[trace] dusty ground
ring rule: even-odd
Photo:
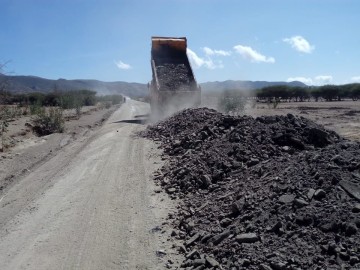
[[[11,123],[9,134],[17,145],[0,156],[0,253],[1,269],[163,269],[170,258],[174,268],[180,260],[171,250],[171,244],[166,240],[171,230],[165,219],[175,204],[150,180],[152,172],[164,165],[156,145],[150,141],[132,136],[145,127],[135,122],[133,116],[147,113],[149,109],[147,104],[129,100],[108,119],[112,111],[93,111],[83,115],[79,120],[66,122],[66,132],[62,134],[54,134],[39,138],[26,131],[26,117]],[[246,113],[254,116],[284,114],[290,113],[310,118],[350,139],[360,140],[360,102],[328,102],[281,103],[276,110],[264,104],[258,104],[253,108],[248,108]]]
[[[266,103],[258,103],[254,106],[246,106],[245,114],[255,117],[265,115],[285,115],[289,113],[309,118],[317,123],[325,126],[325,128],[335,131],[346,138],[354,140],[360,141],[360,101],[345,101],[323,102],[316,102],[313,101],[309,102],[284,102],[279,104],[275,110],[270,103],[269,107]],[[217,109],[217,99],[204,95],[202,98],[202,105],[210,108]]]
[[[114,106],[108,109],[98,110],[94,106],[82,107],[82,114],[80,118],[75,117],[75,112],[70,110],[65,111],[65,116],[67,120],[65,123],[65,132],[61,134],[57,133],[42,137],[38,137],[25,125],[31,122],[31,116],[25,116],[10,122],[6,136],[6,143],[11,146],[4,152],[0,154],[0,192],[12,183],[18,177],[27,173],[35,167],[51,157],[55,156],[58,151],[71,142],[81,140],[87,134],[98,128],[110,115],[118,107]]]
[[[360,141],[360,101],[341,101],[339,102],[302,102],[280,103],[276,109],[271,108],[265,104],[257,104],[255,109],[247,109],[246,113],[254,116],[269,115],[283,115],[290,113],[309,118],[317,123],[325,126],[325,128],[332,130],[349,139]]]
[[[74,139],[71,134],[50,136],[49,138],[42,138],[43,142],[36,142],[37,150],[51,141],[54,148],[59,148],[55,156],[51,154],[23,175],[14,177],[15,181],[3,190],[0,200],[0,253],[1,269],[164,269],[164,260],[168,260],[170,247],[166,240],[169,230],[166,230],[165,218],[172,204],[165,194],[157,193],[157,189],[153,182],[149,180],[151,173],[162,165],[156,145],[149,141],[132,135],[145,127],[127,120],[132,119],[135,115],[148,113],[148,104],[129,100],[97,130],[89,129],[78,129],[79,135]],[[14,158],[23,157],[27,151],[24,147],[18,155],[14,154]],[[41,151],[49,153],[55,149],[45,147]],[[165,258],[162,249],[167,251]]]

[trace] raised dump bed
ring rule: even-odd
[[[199,106],[201,102],[201,98],[200,89],[197,84],[186,52],[187,48],[187,40],[185,37],[181,38],[163,37],[152,37],[151,63],[152,71],[152,80],[150,85],[151,105],[152,114],[161,117],[168,115],[182,109]]]

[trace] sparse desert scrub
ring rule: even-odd
[[[246,97],[244,96],[242,92],[234,90],[224,90],[219,97],[218,104],[218,109],[222,112],[228,114],[236,115],[243,114],[245,110],[245,108],[247,101]]]
[[[8,131],[9,121],[11,117],[11,112],[7,106],[4,106],[0,107],[0,129],[1,145],[0,150],[1,152],[5,151],[6,147],[6,132]]]
[[[48,135],[54,133],[60,133],[64,132],[64,125],[65,119],[64,121],[63,110],[60,108],[56,108],[52,107],[47,110],[43,107],[32,120],[33,126],[33,131],[39,136],[43,136]]]
[[[353,84],[335,85],[329,85],[305,87],[297,87],[282,85],[269,86],[256,90],[256,95],[259,100],[266,100],[277,99],[280,101],[290,102],[291,101],[299,102],[310,101],[311,98],[317,102],[321,100],[333,102],[333,101],[352,100],[357,101],[360,97],[360,83],[354,83]]]
[[[97,99],[98,102],[109,102],[113,105],[122,104],[124,101],[124,97],[121,95],[107,95],[103,96],[98,96]]]

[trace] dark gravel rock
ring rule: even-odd
[[[294,201],[295,197],[295,195],[282,195],[281,197],[280,195],[279,201],[286,204],[287,203],[292,203]]]
[[[298,206],[299,207],[303,207],[309,205],[309,203],[304,200],[300,199],[295,199],[294,201],[294,205]]]
[[[273,269],[269,266],[264,264],[260,264],[259,267],[260,270],[271,270]]]
[[[165,63],[164,64],[156,66],[156,70],[159,82],[162,90],[173,91],[179,90],[186,91],[191,90],[191,81],[190,70],[185,64]]]
[[[212,267],[218,267],[219,265],[219,263],[213,258],[209,256],[206,256],[206,260],[208,264]]]
[[[237,117],[222,114],[206,108],[185,110],[153,126],[149,126],[141,135],[159,142],[168,161],[155,178],[158,184],[174,198],[181,199],[176,213],[171,215],[170,221],[178,232],[173,237],[186,242],[196,235],[196,240],[186,247],[197,250],[199,259],[206,258],[206,265],[198,265],[206,269],[220,267],[224,269],[341,269],[360,268],[358,254],[360,254],[360,218],[357,205],[359,197],[360,177],[360,144],[343,139],[333,131],[326,130],[321,126],[305,118],[292,115],[282,116],[264,116],[255,119],[247,116]],[[239,241],[245,234],[254,236],[250,242]]]
[[[236,238],[237,242],[242,243],[254,243],[258,241],[259,239],[259,237],[254,233],[243,233],[245,234],[240,234],[236,236]]]
[[[323,189],[319,189],[315,191],[314,196],[315,199],[320,200],[324,198],[325,198],[326,194],[326,193]]]
[[[355,204],[352,210],[354,213],[360,213],[360,204],[358,203],[356,204]]]

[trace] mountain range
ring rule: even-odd
[[[45,93],[58,90],[66,91],[87,89],[96,91],[99,95],[116,94],[121,94],[132,97],[140,97],[145,95],[148,91],[147,84],[122,82],[105,82],[97,80],[78,79],[74,80],[58,79],[54,80],[33,76],[9,76],[1,75],[0,81],[6,81],[7,89],[9,92],[16,93],[41,92]]]
[[[253,81],[225,80],[227,81],[222,81],[208,82],[200,84],[202,89],[206,91],[210,91],[214,92],[228,89],[251,90],[259,89],[264,87],[280,85],[286,85],[296,87],[294,86],[307,87],[307,85],[303,83],[298,81],[288,82],[281,82],[257,81]]]
[[[40,92],[49,92],[57,90],[64,90],[62,91],[87,89],[96,91],[99,95],[114,94],[122,94],[131,97],[139,97],[147,95],[148,91],[148,87],[147,84],[137,83],[132,83],[119,81],[113,82],[107,82],[96,80],[77,79],[73,80],[60,79],[54,80],[33,76],[8,76],[0,74],[0,82],[6,82],[6,87],[7,91],[15,93]],[[268,86],[279,85],[300,86],[305,87],[306,85],[298,81],[290,82],[279,82],[257,81],[240,81],[229,80],[220,82],[221,81],[201,83],[201,87],[204,92],[212,92],[221,91],[226,89],[243,90],[253,90]]]

